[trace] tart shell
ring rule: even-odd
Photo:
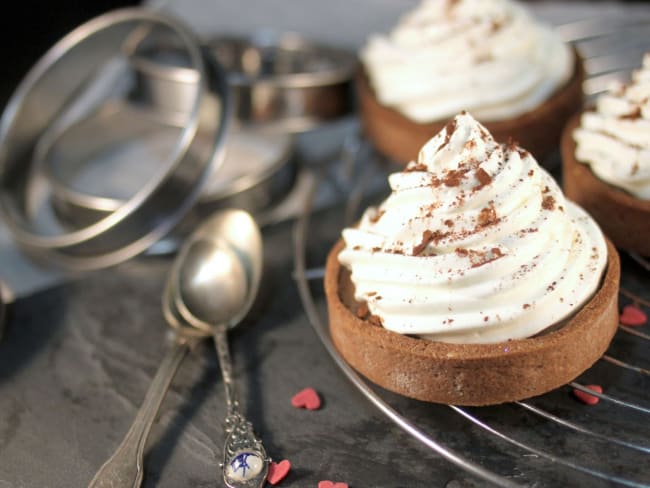
[[[535,109],[514,118],[491,122],[481,121],[497,141],[505,143],[511,138],[534,155],[541,163],[559,144],[563,127],[567,120],[582,108],[584,70],[582,59],[574,49],[575,65],[573,75],[566,85],[560,88],[546,101]],[[380,103],[371,86],[366,72],[360,67],[356,77],[356,82],[361,122],[364,133],[381,153],[398,163],[404,165],[417,158],[420,148],[430,139],[444,128],[447,120],[428,123],[417,123],[396,110]]]
[[[574,201],[588,211],[599,224],[603,231],[612,241],[619,248],[639,253],[644,256],[650,256],[650,201],[641,200],[601,180],[593,173],[588,165],[578,162],[575,156],[576,144],[572,136],[573,132],[580,122],[580,114],[576,114],[569,122],[564,131],[561,146],[563,166],[563,190],[567,197]]]
[[[329,328],[334,345],[345,360],[356,370],[378,385],[394,392],[423,401],[449,404],[481,406],[513,401],[536,396],[568,383],[588,368],[604,354],[618,326],[618,294],[620,274],[619,257],[613,245],[607,241],[608,263],[601,286],[591,300],[560,328],[536,337],[491,344],[455,344],[432,341],[395,333],[364,319],[360,319],[344,302],[341,292],[350,288],[349,273],[338,261],[338,255],[345,244],[340,239],[328,255],[325,277],[325,288],[329,317]]]

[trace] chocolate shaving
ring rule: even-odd
[[[440,186],[442,182],[435,176],[432,176],[431,178],[430,185],[432,188],[436,188]]]
[[[481,228],[497,224],[501,220],[496,216],[496,211],[492,201],[489,206],[482,209],[479,214],[478,219],[478,227]]]
[[[477,180],[478,178],[479,184],[473,189],[477,190],[481,189],[492,182],[492,178],[483,168],[479,168],[475,173]]]
[[[421,242],[413,248],[412,256],[417,256],[423,252],[428,245],[433,239],[434,233],[429,230],[424,230],[422,237]]]
[[[421,242],[413,248],[412,256],[417,256],[421,254],[426,248],[428,244],[432,242],[436,244],[442,240],[450,236],[452,232],[442,232],[438,230],[434,231],[426,230],[423,233]]]
[[[542,203],[542,207],[543,209],[551,211],[555,209],[555,201],[554,197],[549,195],[549,196],[544,197]]]
[[[444,128],[446,132],[445,136],[445,140],[443,142],[438,148],[438,152],[444,148],[449,142],[452,136],[456,129],[456,122],[455,118],[449,121]]]
[[[458,169],[456,170],[451,170],[446,173],[443,182],[445,186],[450,187],[454,187],[459,186],[462,180],[469,171],[469,169]]]

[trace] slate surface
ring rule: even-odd
[[[161,291],[170,262],[168,258],[141,258],[111,270],[104,270],[13,303],[5,336],[0,345],[0,487],[83,487],[120,442],[165,351],[167,330],[159,307]],[[264,230],[267,259],[266,285],[255,316],[232,335],[232,349],[244,406],[274,460],[289,459],[294,467],[281,486],[315,487],[322,478],[347,482],[350,487],[434,487],[461,488],[485,486],[416,443],[373,408],[337,369],[305,319],[292,275],[292,225],[283,224]],[[215,486],[225,401],[214,351],[206,342],[185,360],[153,428],[146,454],[146,487]],[[521,483],[533,480],[531,486],[602,486],[594,480],[589,481],[482,434],[447,407],[409,401],[384,393],[393,405],[435,437],[461,453]],[[473,410],[521,439],[597,467],[605,462],[635,479],[648,481],[647,454],[629,453],[570,436],[553,425],[510,406]],[[594,420],[606,426],[604,433],[636,432],[637,442],[646,442],[650,429],[644,419],[604,405],[598,410],[582,409],[564,388],[539,399],[536,404],[578,421]],[[318,215],[311,231],[308,262],[320,263],[340,224],[340,208]],[[600,384],[616,384],[619,393],[633,395],[649,391],[647,378],[612,369],[596,370]],[[289,403],[292,395],[308,385],[320,391],[324,402],[320,411],[295,410]],[[615,342],[615,351],[636,357],[647,365],[648,346]],[[628,284],[638,291],[648,277],[634,270],[628,274]]]
[[[159,306],[162,287],[170,261],[162,258],[143,258],[115,269],[99,272],[13,303],[5,337],[0,346],[0,487],[84,487],[122,438],[165,351],[166,328]],[[288,224],[265,232],[269,268],[267,275],[273,282],[264,306],[258,307],[260,318],[232,334],[232,348],[244,405],[274,460],[289,459],[294,464],[285,486],[316,486],[319,479],[346,480],[352,487],[379,486],[399,472],[409,472],[400,486],[427,486],[433,472],[442,483],[454,477],[454,469],[439,460],[415,461],[423,453],[417,445],[373,410],[340,374],[327,355],[303,315],[291,275],[291,236]],[[220,454],[225,401],[214,351],[207,342],[185,360],[154,426],[146,454],[146,487],[216,486],[216,455]],[[296,410],[289,404],[292,395],[308,385],[320,391],[324,400],[321,411]]]

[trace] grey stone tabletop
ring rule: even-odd
[[[170,258],[140,258],[114,269],[97,272],[16,301],[11,308],[7,330],[0,347],[0,487],[85,487],[95,472],[116,447],[129,426],[167,345],[167,329],[160,308],[160,298]],[[419,446],[370,407],[337,370],[304,317],[290,272],[292,265],[290,225],[285,224],[264,231],[267,260],[266,280],[255,316],[232,336],[232,351],[245,409],[275,461],[289,459],[293,466],[284,486],[316,486],[319,480],[345,481],[351,486],[443,486],[460,474],[445,462],[423,452]],[[213,348],[206,342],[185,360],[154,426],[145,456],[145,487],[216,486],[218,460],[222,445],[225,399]],[[297,410],[290,405],[292,395],[310,385],[321,394],[324,403],[319,411]]]
[[[0,487],[84,487],[119,443],[130,424],[167,346],[168,331],[160,309],[160,297],[171,258],[142,257],[112,269],[96,272],[18,300],[11,305],[7,330],[0,346]],[[245,410],[275,461],[289,459],[293,467],[281,486],[316,487],[320,480],[344,481],[351,487],[437,487],[456,488],[486,486],[416,442],[376,410],[349,382],[331,360],[304,315],[292,274],[292,225],[288,222],[265,229],[266,279],[254,313],[246,325],[232,334],[232,352]],[[184,361],[153,429],[145,454],[145,487],[215,486],[222,441],[225,398],[213,349],[205,342]],[[575,472],[531,455],[482,432],[446,406],[423,404],[381,392],[391,405],[450,448],[518,482],[536,486],[611,486]],[[603,445],[597,440],[587,442],[510,404],[497,407],[470,410],[525,442],[596,467],[604,461]],[[593,412],[581,407],[566,387],[534,400],[535,405],[577,422],[600,424],[603,436],[616,436],[621,430],[633,433],[630,442],[646,443],[650,431],[639,412],[625,412],[605,404]],[[629,397],[649,389],[647,378],[601,365],[590,370],[580,381],[609,385],[607,392]],[[341,208],[317,214],[306,259],[318,264],[338,233]],[[628,452],[618,446],[606,451],[608,457],[615,456],[614,469],[624,471],[624,476],[648,481],[647,452]],[[616,339],[609,352],[620,357],[633,357],[647,368],[648,345],[627,342],[624,337]],[[292,408],[290,398],[308,385],[319,392],[324,402],[318,411]],[[626,287],[638,291],[647,286],[647,275],[625,259]]]

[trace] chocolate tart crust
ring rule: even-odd
[[[347,285],[341,281],[347,279],[337,257],[344,245],[340,239],[329,253],[326,265],[325,288],[329,317],[329,328],[334,345],[345,360],[355,369],[376,384],[394,392],[423,401],[460,405],[482,406],[518,400],[539,395],[568,383],[588,368],[604,354],[618,326],[618,296],[620,273],[619,256],[609,240],[607,246],[609,259],[601,287],[587,304],[562,327],[554,331],[532,338],[492,344],[454,344],[430,341],[396,333],[357,317],[343,302],[340,291]]]
[[[535,109],[512,119],[489,122],[481,121],[497,141],[505,143],[511,138],[534,155],[541,163],[559,144],[563,128],[568,118],[582,108],[584,71],[582,60],[574,48],[575,65],[573,76],[547,100]],[[376,97],[366,73],[361,67],[357,73],[356,82],[360,115],[363,131],[381,153],[398,163],[405,164],[416,159],[420,149],[426,142],[444,128],[447,120],[428,123],[417,123],[394,109],[381,104]]]
[[[568,123],[563,133],[561,147],[563,179],[563,190],[567,197],[577,203],[590,213],[613,243],[619,248],[636,252],[644,256],[650,256],[650,201],[638,199],[628,193],[609,184],[600,179],[593,173],[588,165],[578,162],[575,156],[576,144],[572,136],[573,132],[580,122],[580,114],[576,114]]]

